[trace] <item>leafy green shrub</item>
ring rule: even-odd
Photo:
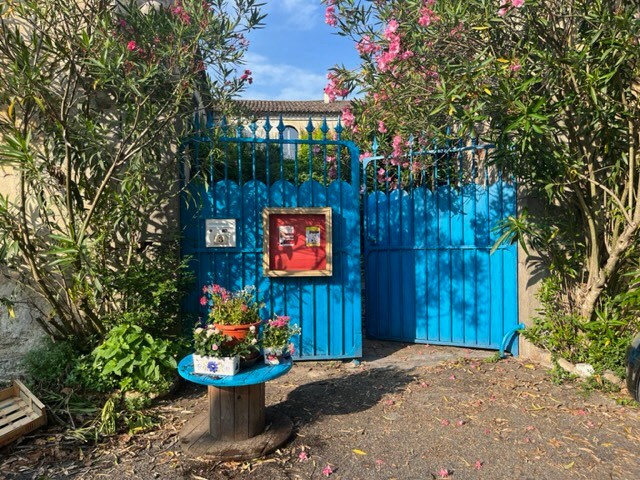
[[[93,366],[96,375],[104,382],[104,386],[111,388],[118,388],[123,391],[136,391],[144,393],[159,393],[166,392],[170,387],[175,376],[177,364],[171,353],[171,343],[167,340],[157,339],[136,325],[124,323],[115,327],[107,334],[107,339],[92,352]]]
[[[23,365],[26,371],[27,381],[30,385],[39,390],[47,389],[58,390],[68,385],[68,378],[74,367],[74,362],[78,359],[79,355],[70,342],[55,342],[47,337],[38,347],[28,352],[25,356],[23,361]]]
[[[558,306],[560,296],[562,288],[560,278],[552,274],[543,280],[540,291],[538,295],[542,305],[542,316],[536,319],[533,326],[522,332],[524,336],[535,344],[567,360],[574,362],[582,361],[584,337],[581,327],[581,320],[577,315],[565,314],[566,310]]]
[[[565,359],[575,363],[582,362],[590,363],[598,373],[609,369],[623,378],[625,374],[625,363],[626,351],[634,334],[640,331],[640,317],[638,313],[640,306],[640,290],[635,286],[637,282],[631,282],[631,288],[611,299],[605,298],[595,312],[594,320],[586,321],[577,315],[566,315],[558,305],[562,290],[558,277],[553,275],[544,280],[539,295],[543,308],[543,316],[537,319],[532,327],[524,332],[525,336],[534,343]]]

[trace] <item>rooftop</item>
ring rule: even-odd
[[[335,115],[340,114],[343,109],[351,103],[348,101],[338,101],[327,103],[321,100],[237,100],[234,102],[244,110],[255,115],[278,115],[282,114],[311,115],[323,114],[328,115],[333,114]]]

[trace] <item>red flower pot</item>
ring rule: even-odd
[[[228,335],[235,339],[240,341],[246,338],[252,326],[256,328],[256,335],[261,322],[257,322],[255,323],[239,325],[232,325],[220,324],[214,323],[214,326],[226,335]]]

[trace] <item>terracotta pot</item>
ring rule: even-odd
[[[256,337],[261,322],[255,322],[257,323],[238,325],[231,325],[219,324],[215,323],[214,326],[222,332],[223,334],[228,335],[235,339],[240,341],[245,339],[249,332],[251,327],[254,326],[256,330]]]

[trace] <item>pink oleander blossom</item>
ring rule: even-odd
[[[393,157],[396,158],[402,155],[402,145],[403,147],[402,137],[399,135],[395,135],[392,142],[393,151],[392,154]]]
[[[344,97],[348,94],[348,89],[342,87],[341,82],[336,75],[331,72],[327,74],[328,83],[324,89],[324,91],[329,98],[330,103],[331,102],[335,101],[337,96]]]
[[[368,35],[364,35],[360,41],[356,43],[356,48],[361,55],[376,53],[381,49],[375,42],[374,43]]]
[[[129,41],[127,45],[127,49],[130,51],[134,51],[138,49],[136,42],[132,40],[130,41]]]
[[[341,117],[343,125],[348,128],[353,126],[355,123],[355,118],[350,108],[348,107],[347,107],[342,110]]]
[[[507,12],[507,9],[503,7],[504,8],[500,8],[497,13],[500,16],[505,16]]]
[[[186,24],[190,24],[191,20],[189,14],[188,14],[180,3],[176,3],[174,7],[170,10],[172,14],[180,19],[182,23]]]
[[[384,33],[386,38],[390,40],[390,36],[396,33],[398,29],[399,25],[397,21],[395,19],[391,19],[388,24],[386,29]]]
[[[378,120],[378,132],[383,134],[388,132],[386,131],[388,131],[384,122],[385,121],[380,120],[379,122]]]
[[[524,0],[511,0],[511,5],[515,8],[521,8],[524,4]]]
[[[425,4],[420,10],[420,16],[418,22],[420,26],[426,27],[438,21],[439,18],[431,7],[435,4],[435,0],[429,0],[425,2]]]
[[[331,5],[330,5],[326,8],[325,15],[325,23],[331,26],[336,26],[337,24],[337,18],[335,14],[335,6]]]

